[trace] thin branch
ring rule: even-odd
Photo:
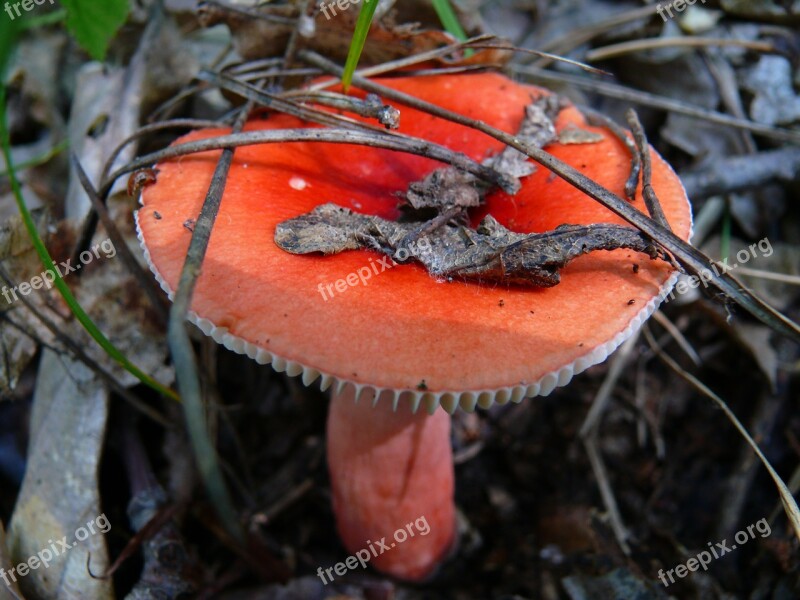
[[[671,231],[671,227],[668,222],[664,214],[656,194],[652,186],[652,168],[650,151],[650,147],[645,134],[644,129],[636,113],[633,109],[626,110],[626,119],[633,134],[642,166],[642,194],[644,202],[652,219],[665,228]]]
[[[698,119],[705,123],[709,123],[740,128],[761,136],[781,141],[800,144],[800,132],[777,128],[717,112],[686,104],[681,101],[625,87],[621,85],[580,76],[545,71],[536,68],[513,64],[508,67],[516,72],[528,75],[538,80],[546,82],[566,83],[602,95],[659,109],[674,112]]]
[[[417,54],[357,70],[356,75],[362,77],[370,77],[404,69],[411,66],[446,56],[455,52],[466,48],[469,44],[489,41],[497,38],[491,34],[484,34],[462,42],[458,42],[444,47]],[[309,90],[322,90],[339,84],[339,78],[328,81],[314,83],[303,89]]]
[[[156,313],[162,327],[166,322],[168,313],[163,301],[163,293],[156,287],[155,280],[144,271],[126,243],[109,213],[105,204],[99,196],[85,171],[81,165],[77,155],[72,154],[72,161],[82,187],[88,196],[106,231],[124,264],[136,280],[140,289],[144,291]]]
[[[351,118],[305,105],[293,95],[277,95],[263,90],[254,85],[232,78],[224,74],[218,74],[207,71],[201,71],[197,77],[220,88],[225,89],[243,97],[252,102],[296,117],[303,120],[333,127],[344,127],[372,131],[380,134],[384,134],[384,128],[379,127],[357,121]],[[357,102],[364,102],[359,99],[347,96],[343,96],[351,105]],[[312,92],[312,94],[331,94],[326,92]],[[343,101],[337,104],[340,108],[344,105]]]
[[[532,55],[575,66],[585,71],[600,75],[611,75],[610,73],[582,62],[554,54],[538,50],[520,47],[511,45],[474,43],[465,42],[466,46],[472,49],[494,49]]]
[[[762,270],[753,269],[740,266],[737,272],[742,275],[767,280],[776,281],[790,285],[800,285],[800,276],[790,274],[778,273]]]
[[[708,38],[685,36],[679,37],[644,39],[638,39],[594,49],[586,53],[586,60],[590,62],[600,61],[639,51],[663,48],[682,47],[711,47],[734,46],[765,53],[776,53],[775,46],[771,43],[729,38]]]
[[[539,50],[550,52],[557,52],[563,55],[591,40],[595,37],[621,25],[648,18],[656,14],[657,5],[652,4],[647,6],[624,11],[616,14],[602,21],[567,31],[555,38],[542,44]],[[550,59],[545,58],[535,62],[534,66],[543,68],[551,63]]]
[[[176,119],[172,120],[164,121],[142,127],[122,141],[111,153],[107,159],[101,172],[100,181],[105,181],[109,172],[117,158],[127,145],[146,135],[159,131],[186,128],[190,129],[207,128],[215,128],[220,127],[220,123],[215,121],[196,119]]]
[[[678,345],[697,367],[702,364],[702,360],[698,353],[691,345],[677,326],[660,310],[656,310],[653,314],[653,320],[659,323],[672,337]]]
[[[330,129],[303,128],[297,129],[262,130],[237,133],[173,145],[163,150],[142,156],[112,173],[101,189],[101,194],[109,188],[118,177],[124,174],[155,163],[184,155],[212,150],[236,148],[242,146],[270,143],[303,142],[321,142],[362,145],[410,153],[434,159],[461,169],[506,190],[513,189],[513,184],[509,178],[488,167],[479,164],[463,154],[455,152],[444,147],[424,140],[396,134],[391,135],[345,129]]]
[[[245,537],[235,512],[217,457],[216,452],[208,434],[205,410],[195,355],[186,327],[186,320],[195,286],[207,248],[208,242],[224,189],[227,174],[233,159],[233,149],[225,149],[220,158],[200,214],[196,222],[169,316],[168,329],[168,341],[175,367],[178,386],[183,402],[184,412],[197,466],[208,493],[211,498],[228,533],[240,543],[244,543]]]

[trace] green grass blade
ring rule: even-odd
[[[378,4],[378,0],[365,0],[360,11],[346,61],[342,79],[344,91],[347,92],[351,84],[352,78],[363,50],[373,17]]]
[[[723,212],[722,230],[720,238],[720,253],[721,259],[726,260],[729,258],[731,241],[731,232],[732,224],[731,205],[730,200],[726,200],[724,214]]]
[[[5,161],[11,187],[26,228],[36,251],[45,269],[53,275],[55,286],[76,318],[90,335],[105,351],[108,355],[145,385],[168,398],[179,400],[177,393],[164,386],[143,372],[126,358],[127,357],[109,341],[80,306],[58,271],[37,230],[30,212],[24,200],[11,157],[10,136],[7,125],[6,89],[5,82],[0,79],[0,146]]]
[[[466,34],[458,19],[456,14],[452,7],[450,0],[432,0],[432,4],[445,30],[460,41],[464,41],[468,39]]]
[[[4,14],[0,16],[0,84],[4,84],[6,79],[6,72],[12,56],[15,49],[17,40],[21,32],[21,25],[20,21],[12,21],[6,18]]]

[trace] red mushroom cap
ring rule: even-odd
[[[600,362],[649,317],[676,279],[676,272],[667,264],[628,250],[597,252],[576,259],[562,271],[562,283],[547,289],[436,281],[418,264],[384,268],[377,253],[350,251],[331,256],[288,254],[272,241],[277,224],[327,202],[386,218],[397,218],[397,193],[441,165],[432,160],[387,150],[348,145],[305,142],[257,145],[237,149],[192,305],[191,320],[225,346],[311,383],[321,376],[323,388],[335,381],[383,390],[407,393],[415,410],[422,400],[431,413],[439,403],[451,412],[459,405],[466,410],[548,393],[588,367]],[[141,242],[155,275],[170,296],[175,288],[192,234],[183,224],[197,217],[220,153],[213,151],[159,163],[158,183],[144,188],[137,220]],[[490,194],[475,222],[489,213],[514,232],[541,232],[562,224],[625,223],[598,203],[540,166],[514,197],[499,191]],[[389,78],[381,83],[515,133],[527,104],[547,91],[516,83],[498,74]],[[599,144],[550,145],[547,150],[622,197],[630,163],[629,151],[605,129],[588,126],[575,107],[561,111],[556,130],[576,126],[604,135]],[[479,161],[503,149],[501,144],[482,133],[403,106],[400,132],[431,140],[462,152]],[[690,206],[677,175],[653,150],[653,185],[674,232],[686,240],[691,232]],[[308,126],[294,117],[279,114],[248,123],[247,130],[291,128]],[[365,284],[347,285],[346,278],[366,265],[376,271]],[[224,130],[202,130],[182,137],[180,143],[230,132]],[[335,291],[327,300],[320,295],[320,286]],[[639,194],[634,204],[645,210]]]

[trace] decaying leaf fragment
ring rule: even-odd
[[[543,148],[557,139],[557,135],[554,122],[562,108],[566,107],[567,101],[556,94],[550,94],[534,101],[525,108],[525,113],[517,133],[516,137],[534,147]],[[525,154],[511,147],[506,147],[497,155],[483,162],[503,173],[519,178],[532,174],[536,167]]]
[[[458,219],[465,222],[466,210],[483,204],[486,194],[492,190],[491,186],[471,174],[450,166],[434,170],[420,181],[410,183],[404,200],[413,210],[433,209],[448,219]],[[516,137],[532,147],[543,148],[557,138],[554,122],[565,103],[559,96],[553,94],[539,98],[527,106]],[[498,154],[483,161],[483,165],[490,167],[502,174],[517,180],[533,173],[536,167],[525,154],[507,146]],[[522,186],[516,181],[515,193]]]
[[[305,34],[296,39],[299,47],[314,50],[334,60],[343,62],[346,58],[359,11],[359,2],[313,2],[317,9],[312,16],[305,13],[303,2],[248,2],[249,6],[206,0],[198,4],[197,16],[204,28],[223,23],[230,29],[234,49],[244,59],[251,60],[282,55],[299,17],[304,20],[300,28]],[[378,64],[436,49],[458,42],[452,35],[438,28],[438,20],[434,28],[421,24],[415,15],[410,22],[405,20],[410,15],[395,15],[379,6],[368,35],[360,63],[364,65]],[[468,58],[462,52],[450,57],[438,57],[433,62],[449,66],[474,65],[503,67],[513,56],[513,52],[503,48],[486,48],[477,50]]]
[[[416,222],[397,222],[356,213],[328,202],[306,214],[283,222],[276,227],[275,242],[281,249],[294,254],[322,253],[333,254],[346,250],[375,249],[402,263],[413,259],[424,265],[430,274],[437,278],[509,283],[545,287],[555,286],[560,280],[559,270],[576,257],[597,250],[631,249],[646,254],[652,258],[667,258],[662,251],[637,230],[620,225],[602,224],[585,226],[562,225],[552,231],[539,234],[523,234],[510,231],[489,215],[474,230],[462,225],[446,224],[422,236],[414,235],[421,225]]]

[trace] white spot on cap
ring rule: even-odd
[[[363,208],[362,207],[362,204],[359,202],[355,200],[351,199],[351,204],[354,208],[359,209]]]
[[[290,179],[289,184],[293,189],[298,190],[302,190],[306,188],[308,184],[304,179],[295,176]]]

